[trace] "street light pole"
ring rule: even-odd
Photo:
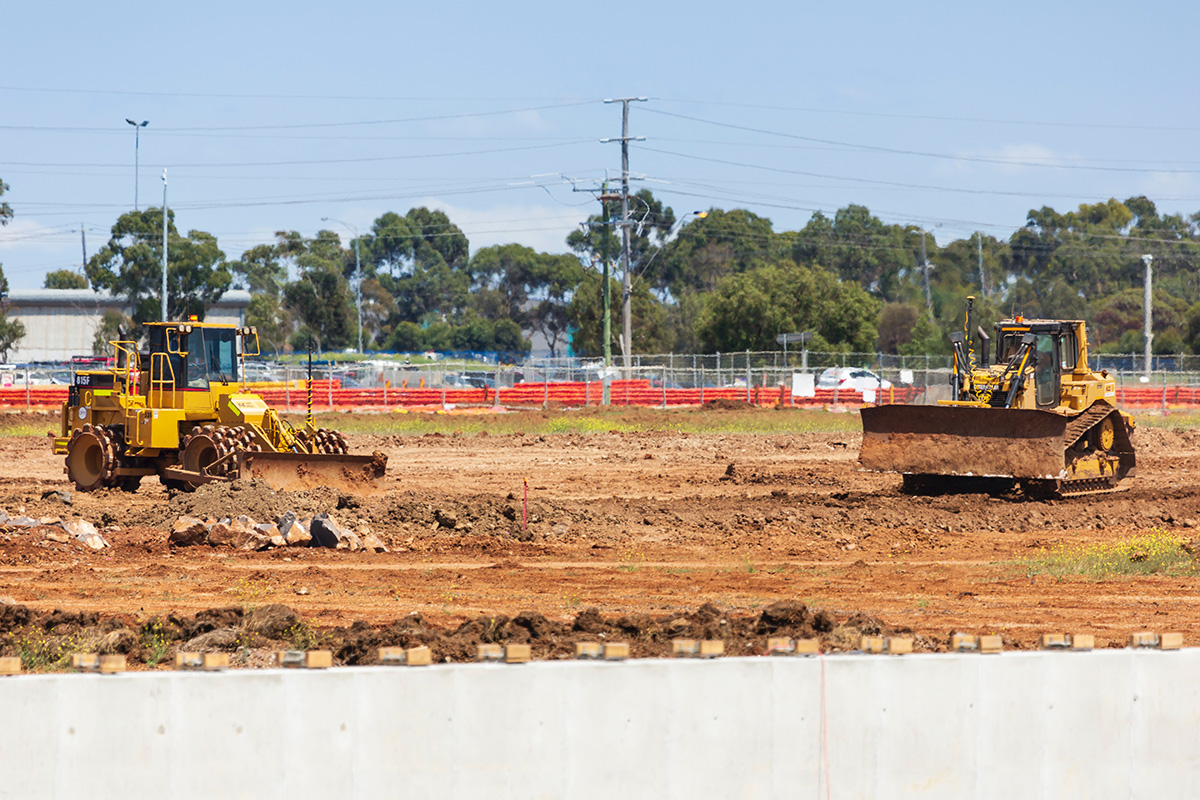
[[[360,241],[359,229],[355,226],[340,220],[322,216],[322,222],[330,221],[340,224],[351,230],[355,236],[355,257],[356,265],[355,272],[356,294],[357,329],[357,348],[359,355],[363,354],[362,310],[361,293],[362,278],[361,274]]]
[[[163,323],[168,321],[167,283],[168,267],[168,217],[167,194],[167,171],[164,167],[162,176],[163,186],[163,196],[162,213],[163,219],[162,266],[161,313]]]
[[[1152,356],[1152,267],[1153,255],[1145,254],[1141,257],[1145,267],[1144,290],[1144,360],[1145,374],[1144,381],[1148,382],[1151,374]]]
[[[148,120],[138,123],[131,119],[126,118],[126,122],[135,128],[135,211],[139,210],[138,188],[138,184],[140,140],[140,129],[148,125]]]

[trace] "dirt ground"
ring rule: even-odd
[[[34,631],[50,662],[65,649],[89,644],[154,664],[177,647],[237,650],[252,664],[273,646],[332,646],[343,663],[369,662],[374,645],[427,643],[439,659],[470,659],[478,641],[531,641],[539,657],[565,656],[574,640],[629,640],[635,655],[660,655],[673,637],[725,638],[730,653],[762,652],[768,635],[818,635],[829,649],[852,649],[859,633],[912,633],[920,649],[943,649],[950,632],[1000,633],[1009,647],[1034,647],[1045,632],[1094,632],[1098,646],[1123,646],[1133,630],[1182,631],[1188,643],[1200,642],[1200,605],[1194,577],[1120,577],[1101,580],[1030,577],[1022,562],[1038,549],[1064,543],[1104,542],[1149,530],[1200,536],[1200,431],[1144,428],[1137,431],[1138,475],[1114,493],[1045,502],[977,494],[924,497],[901,494],[899,477],[859,471],[857,434],[699,434],[668,431],[538,435],[349,435],[352,452],[384,451],[389,473],[376,495],[349,495],[326,489],[287,494],[249,483],[222,484],[172,496],[152,477],[136,492],[71,493],[68,505],[50,491],[71,489],[46,437],[0,436],[0,508],[12,516],[86,518],[99,527],[112,546],[100,551],[45,539],[45,528],[0,530],[0,638],[0,652],[28,652]],[[348,528],[364,523],[392,549],[381,554],[291,548],[249,553],[205,546],[171,549],[166,534],[179,516],[248,516],[269,523],[289,508],[302,516],[326,511]],[[661,430],[665,414],[729,414],[731,421],[786,411],[652,411]],[[53,427],[53,417],[32,417],[32,423]]]

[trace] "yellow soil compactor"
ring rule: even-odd
[[[386,457],[378,452],[370,456],[347,455],[345,439],[337,431],[315,428],[310,410],[305,425],[297,430],[247,388],[244,378],[244,358],[260,354],[256,328],[193,321],[178,323],[150,323],[148,352],[139,352],[136,341],[112,341],[115,354],[111,368],[75,371],[67,400],[63,403],[60,435],[53,440],[54,453],[66,456],[65,472],[80,492],[113,487],[135,492],[142,478],[156,474],[167,488],[189,491],[204,483],[245,478],[259,479],[278,489],[328,485],[354,492],[371,488],[386,471]]]
[[[988,365],[989,336],[979,327],[981,363],[977,365],[969,338],[972,297],[964,330],[950,334],[954,349],[951,398],[934,405],[883,405],[862,409],[863,436],[859,463],[868,470],[901,473],[907,492],[967,491],[1017,483],[1030,496],[1058,496],[1111,489],[1135,471],[1135,454],[1131,441],[1134,419],[1116,408],[1116,384],[1106,371],[1094,372],[1088,367],[1088,343],[1084,321],[1009,319],[996,324],[995,363]]]

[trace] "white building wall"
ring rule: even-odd
[[[4,305],[11,317],[25,324],[26,334],[8,354],[8,362],[13,363],[36,361],[67,361],[73,356],[91,354],[95,335],[106,311],[130,312],[129,306],[124,300],[90,290],[12,290]],[[245,313],[251,299],[248,291],[234,290],[228,292],[209,308],[205,321],[240,325],[245,325]]]

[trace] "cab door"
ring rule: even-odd
[[[1061,366],[1059,336],[1051,334],[1037,334],[1034,374],[1036,404],[1039,408],[1054,407],[1060,404],[1060,384]]]

